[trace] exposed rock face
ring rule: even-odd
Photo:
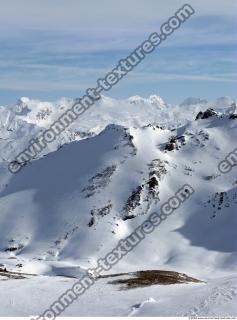
[[[88,224],[89,227],[93,226],[96,222],[96,221],[99,217],[103,217],[110,213],[110,212],[112,208],[112,204],[110,202],[109,204],[101,208],[97,209],[98,208],[91,210],[91,217],[92,215],[90,222]]]
[[[129,212],[133,211],[133,210],[141,204],[141,193],[144,187],[144,185],[140,185],[142,186],[138,186],[131,194],[127,200],[127,201],[124,207],[124,210],[127,214],[123,217],[123,221],[124,220],[130,219],[136,216],[134,215],[129,215]]]
[[[166,145],[164,150],[171,151],[175,149],[176,147],[176,137],[172,136],[174,137],[171,137],[169,141]]]
[[[81,191],[87,199],[88,198],[92,196],[96,193],[97,189],[104,188],[107,186],[110,181],[111,176],[112,176],[116,169],[116,166],[114,165],[111,166],[107,167],[101,172],[90,178],[89,181],[90,184],[86,187],[81,190]]]
[[[149,163],[147,165],[149,170],[148,175],[146,182],[140,185],[135,189],[132,192],[128,198],[123,208],[122,212],[123,218],[122,216],[123,221],[134,218],[141,214],[146,214],[150,207],[153,202],[159,201],[159,183],[167,172],[164,162],[159,159],[154,159]]]
[[[205,111],[204,112],[200,111],[197,115],[195,120],[204,119],[206,119],[213,116],[217,115],[217,113],[211,108],[210,108]]]

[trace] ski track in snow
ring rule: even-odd
[[[205,298],[196,306],[184,315],[185,316],[205,316],[208,312],[208,315],[217,316],[219,315],[211,312],[213,305],[222,305],[232,301],[233,300],[237,301],[237,286],[233,286],[231,281],[227,281],[221,286],[215,286],[215,287],[211,289],[211,293]]]

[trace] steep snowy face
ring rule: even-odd
[[[0,199],[0,230],[1,256],[6,262],[9,257],[16,257],[16,264],[26,264],[29,259],[39,259],[43,261],[73,261],[82,266],[90,266],[100,257],[116,246],[119,240],[129,235],[153,211],[159,212],[161,205],[186,183],[190,184],[195,191],[194,195],[164,222],[124,259],[116,268],[129,270],[140,269],[170,268],[197,276],[233,270],[236,262],[236,245],[233,240],[237,224],[236,211],[237,194],[236,165],[229,174],[220,174],[217,164],[236,148],[237,130],[236,117],[222,114],[218,110],[211,112],[202,107],[202,114],[198,116],[188,109],[188,116],[193,120],[183,119],[182,126],[171,120],[177,116],[170,111],[180,108],[168,106],[159,111],[156,104],[144,105],[127,104],[122,101],[117,102],[120,108],[114,108],[114,101],[104,98],[83,115],[71,130],[86,131],[93,130],[93,135],[67,144],[61,140],[61,147],[39,159],[28,164],[16,175],[7,174],[3,163],[1,169],[2,181]],[[165,118],[166,113],[170,118]]]

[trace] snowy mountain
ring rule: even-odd
[[[189,184],[195,190],[194,195],[162,223],[114,267],[113,272],[133,272],[141,270],[174,270],[207,282],[200,284],[168,286],[156,286],[134,289],[134,294],[124,292],[119,299],[117,289],[103,279],[82,298],[84,307],[101,291],[104,307],[96,305],[86,312],[86,307],[80,308],[80,304],[69,308],[64,315],[166,315],[165,310],[172,296],[180,296],[183,306],[173,308],[172,315],[212,315],[219,311],[222,315],[232,315],[237,311],[233,300],[237,292],[237,255],[236,230],[237,182],[235,165],[227,175],[218,171],[218,164],[231,152],[237,148],[237,117],[235,113],[235,101],[229,98],[221,98],[211,102],[201,99],[189,98],[179,105],[174,106],[164,102],[157,94],[147,98],[136,97],[120,100],[104,97],[79,118],[75,123],[35,159],[29,163],[17,174],[8,173],[7,164],[26,146],[30,139],[46,128],[73,104],[73,100],[64,98],[55,103],[43,102],[22,98],[14,106],[0,107],[0,177],[0,264],[9,271],[39,275],[29,279],[7,281],[4,292],[11,287],[11,281],[21,281],[26,296],[32,295],[31,283],[45,290],[47,280],[54,285],[54,291],[51,287],[46,296],[57,299],[57,289],[61,292],[65,286],[55,276],[60,275],[77,277],[96,264],[97,259],[104,256],[141,224],[153,212],[159,212],[161,206],[185,184]],[[19,304],[23,301],[17,288],[15,307],[7,313],[8,296],[0,295],[3,305],[2,315],[15,315],[19,310]],[[36,301],[21,310],[20,315],[36,314],[42,312]],[[109,291],[126,305],[121,307],[112,302],[108,295]],[[217,288],[220,284],[228,293],[229,299]],[[195,306],[192,295],[197,295],[200,306]],[[47,308],[47,298],[43,299],[41,309]],[[164,301],[159,307],[159,294]],[[185,304],[183,300],[187,295],[191,296]],[[133,307],[136,301],[140,301],[139,307]],[[69,285],[74,280],[65,278]],[[206,301],[205,309],[201,301]],[[34,296],[40,293],[35,289]],[[108,308],[107,298],[111,304]]]

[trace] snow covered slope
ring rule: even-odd
[[[220,281],[226,277],[236,277],[237,249],[236,236],[237,218],[236,214],[237,200],[237,166],[233,166],[232,171],[227,174],[221,174],[218,170],[218,163],[237,147],[237,118],[229,115],[235,111],[235,102],[230,99],[220,99],[211,103],[198,99],[188,99],[179,106],[171,106],[156,95],[146,99],[137,96],[118,101],[105,97],[90,109],[36,160],[26,165],[18,174],[12,175],[7,170],[7,164],[17,150],[23,149],[30,137],[49,125],[66,108],[72,104],[73,100],[63,99],[57,103],[42,103],[24,98],[18,101],[18,109],[14,106],[0,109],[1,129],[0,206],[0,263],[8,269],[51,276],[59,274],[80,275],[83,269],[94,266],[98,258],[102,257],[116,246],[119,240],[127,236],[146,219],[149,213],[160,210],[160,206],[179,189],[185,184],[190,184],[195,190],[195,194],[114,267],[113,271],[122,272],[152,269],[162,269],[184,272],[191,276],[213,283]],[[156,314],[158,308],[149,302],[136,310],[137,315]],[[140,292],[149,292],[149,288],[137,289],[136,297],[140,298]],[[198,113],[212,107],[215,111],[204,113]],[[130,314],[118,309],[117,315]],[[198,288],[205,296],[207,289]],[[106,315],[103,308],[99,315]],[[70,314],[77,315],[77,309]],[[165,315],[164,308],[159,315]],[[153,296],[156,285],[151,290]],[[26,312],[34,312],[29,307]],[[189,287],[195,290],[197,285]],[[182,314],[183,310],[173,314]]]

